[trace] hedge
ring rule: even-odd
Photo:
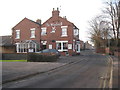
[[[27,61],[30,62],[53,62],[57,61],[57,60],[59,57],[55,55],[50,56],[48,55],[43,55],[36,53],[29,53],[27,56]]]

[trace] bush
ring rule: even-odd
[[[55,55],[50,56],[46,55],[42,55],[37,53],[29,53],[27,57],[28,62],[53,62],[57,61],[57,60],[59,57]]]

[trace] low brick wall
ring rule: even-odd
[[[27,58],[27,54],[23,53],[18,54],[16,53],[3,53],[2,56],[2,60],[26,60]]]
[[[105,48],[101,48],[103,47],[99,48],[96,48],[96,53],[105,53]]]
[[[120,57],[120,52],[116,52],[118,51],[114,52],[114,56]]]

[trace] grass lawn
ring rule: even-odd
[[[27,62],[27,60],[0,60],[0,62]]]

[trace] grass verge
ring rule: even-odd
[[[27,60],[0,60],[0,62],[27,62]]]

